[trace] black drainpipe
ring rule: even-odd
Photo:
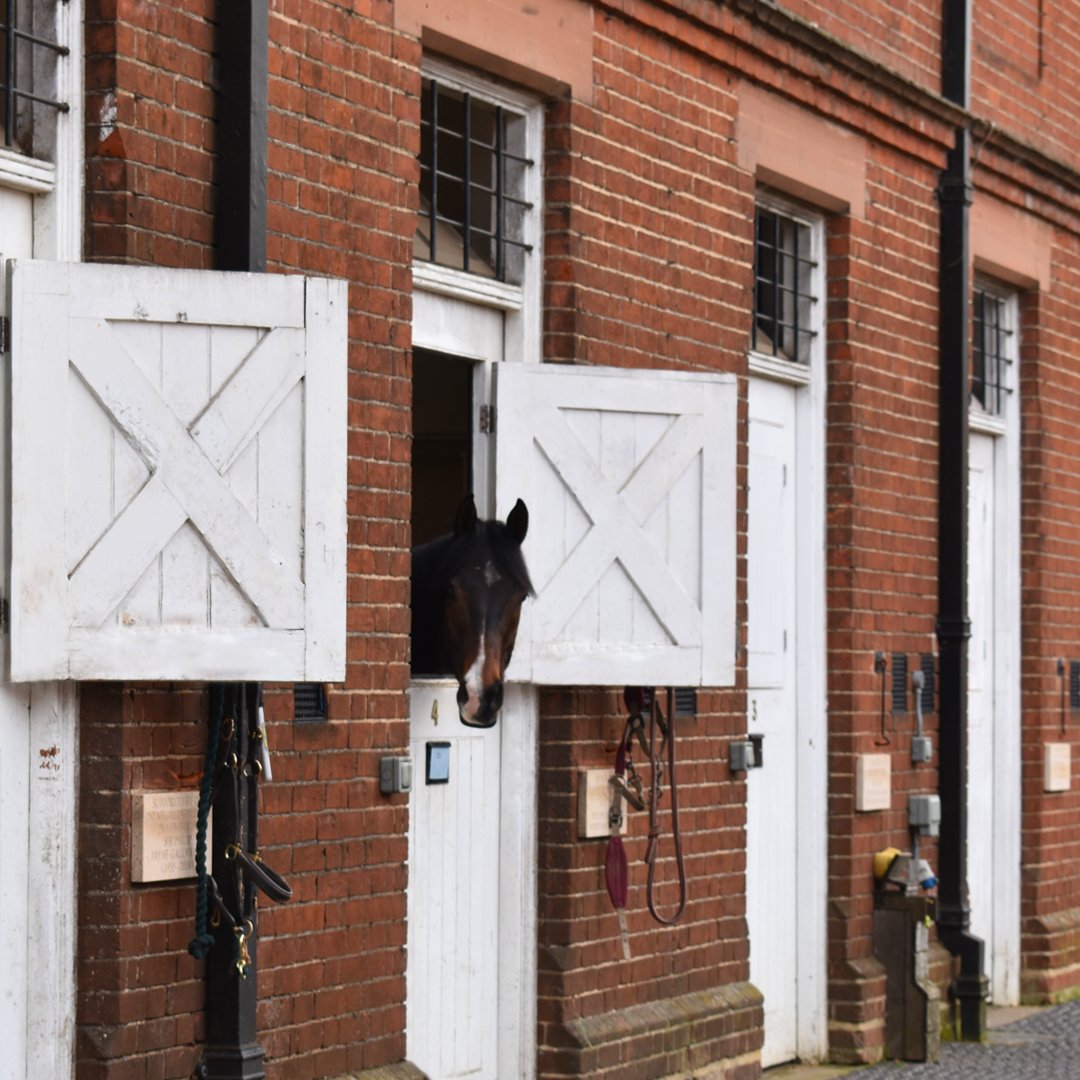
[[[217,172],[215,224],[215,265],[218,270],[266,272],[266,177],[268,90],[268,0],[219,0],[217,44],[218,83]],[[257,912],[252,908],[252,932],[243,939],[249,962],[238,969],[237,940],[223,918],[214,931],[215,943],[206,955],[206,1047],[196,1074],[205,1080],[261,1080],[265,1076],[264,1051],[257,1039],[258,963]],[[245,850],[256,845],[258,777],[235,784],[218,783],[213,802],[213,875],[230,910],[239,912],[243,906],[237,892],[237,867],[227,848],[234,843]],[[258,683],[242,683],[214,689],[233,702],[235,742],[240,763],[244,762],[261,692]],[[218,768],[219,781],[228,775],[228,768]],[[244,892],[255,888],[249,881]]]
[[[969,341],[971,318],[969,216],[972,194],[970,170],[971,136],[968,126],[960,126],[937,191],[940,206],[939,299],[939,610],[937,628],[940,657],[939,709],[940,719],[939,789],[941,802],[938,938],[959,961],[959,973],[950,984],[955,1017],[958,1011],[958,1035],[965,1040],[982,1040],[985,1030],[988,980],[984,973],[984,942],[971,933],[967,875],[967,648],[970,635],[967,589],[968,557],[968,461]],[[966,110],[970,103],[970,52],[971,0],[943,0],[942,94]]]
[[[268,81],[268,0],[218,0],[218,69],[219,73],[217,206],[215,217],[216,269],[265,272],[267,212],[266,208]]]

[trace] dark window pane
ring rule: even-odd
[[[751,346],[757,352],[808,365],[814,338],[814,309],[819,299],[813,292],[812,240],[810,227],[791,217],[761,207],[757,209],[755,258],[755,308]]]
[[[414,247],[414,257],[498,280],[521,283],[524,268],[526,215],[531,206],[524,200],[526,172],[534,164],[524,156],[524,117],[432,80],[424,80],[421,116],[421,212]]]

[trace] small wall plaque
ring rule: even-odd
[[[1071,784],[1071,743],[1047,743],[1044,747],[1044,791],[1049,792],[1069,791]]]
[[[890,809],[891,803],[891,755],[883,753],[859,755],[856,760],[855,811],[873,811]]]
[[[196,830],[199,796],[199,791],[155,792],[143,791],[132,794],[132,866],[131,877],[134,884],[187,879],[196,876],[195,857]],[[211,833],[208,827],[207,850],[211,847]]]

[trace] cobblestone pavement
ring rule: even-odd
[[[847,1074],[847,1080],[970,1080],[1080,1080],[1080,999],[1068,1004],[1039,1010],[1036,1014],[990,1030],[987,1043],[941,1043],[940,1060],[936,1063],[902,1063],[890,1062],[855,1070]]]

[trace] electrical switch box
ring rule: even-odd
[[[382,757],[380,761],[380,792],[385,795],[408,792],[412,791],[412,762],[410,758],[404,757]]]
[[[912,739],[911,752],[911,762],[915,764],[930,762],[932,758],[932,742],[930,736],[914,736]]]
[[[934,837],[939,835],[941,815],[940,797],[936,795],[910,795],[909,800],[909,825],[913,828],[917,828],[922,835]]]
[[[730,744],[729,753],[729,766],[732,772],[744,771],[756,767],[757,761],[755,744],[750,741],[735,741]]]

